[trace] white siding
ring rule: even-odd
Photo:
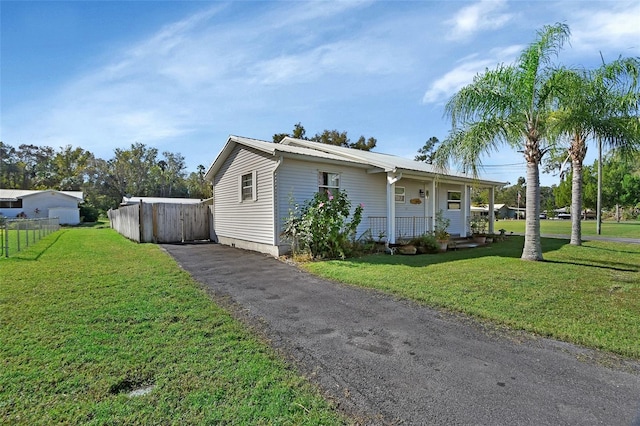
[[[450,219],[450,226],[448,230],[449,234],[466,236],[466,225],[464,217],[465,209],[468,209],[469,200],[465,200],[465,185],[443,183],[439,183],[438,189],[437,210],[442,209],[445,217]],[[447,200],[448,201],[447,195],[448,191],[456,191],[461,192],[462,201],[461,199],[462,208],[459,210],[448,210]]]
[[[401,179],[396,183],[396,187],[405,187],[405,202],[395,202],[396,217],[408,217],[427,216],[429,212],[425,210],[425,204],[426,198],[419,198],[419,190],[421,189],[425,190],[425,183],[416,180],[408,179]],[[421,203],[419,204],[411,204],[410,199],[420,199]],[[427,191],[430,187],[430,183],[428,183]]]
[[[340,189],[346,191],[353,209],[360,203],[364,204],[363,219],[357,230],[358,237],[369,228],[368,216],[386,216],[386,175],[382,173],[368,174],[365,169],[346,166],[319,163],[289,159],[284,159],[276,174],[277,212],[280,224],[289,215],[290,199],[301,205],[306,201],[312,198],[318,190],[318,173],[323,172],[340,173]]]
[[[59,223],[62,225],[76,225],[80,223],[80,219],[79,208],[71,208],[53,207],[49,207],[48,212],[49,218],[59,218]]]
[[[78,209],[79,200],[73,197],[65,195],[59,192],[43,192],[27,196],[22,199],[22,208],[0,208],[0,215],[12,218],[21,213],[26,214],[27,218],[47,218],[50,216],[49,211],[50,208]]]
[[[237,146],[228,157],[214,179],[214,229],[217,236],[274,245],[273,172],[277,159],[244,147]],[[239,193],[240,189],[239,182],[240,175],[256,172],[256,201],[250,200],[240,201]]]

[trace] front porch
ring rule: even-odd
[[[395,217],[395,233],[393,241],[409,239],[433,232],[432,225],[433,221],[431,216],[413,216],[409,217]],[[368,216],[369,228],[374,239],[387,241],[387,216]]]

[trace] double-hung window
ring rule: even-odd
[[[257,201],[256,182],[256,171],[241,175],[239,183],[239,202],[252,201]]]
[[[447,194],[447,209],[450,210],[460,210],[461,208],[461,192],[459,191],[448,191]]]
[[[395,186],[395,202],[398,203],[405,203],[405,187]]]
[[[339,191],[340,185],[340,176],[338,173],[326,172],[319,172],[318,181],[319,192],[322,193],[330,192],[335,194]]]

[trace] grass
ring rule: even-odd
[[[13,256],[20,251],[26,249],[30,246],[35,244],[42,238],[52,232],[44,230],[32,229],[27,230],[23,229],[18,230],[14,228],[6,230],[3,226],[0,230],[0,259],[6,256],[8,251],[9,256]]]
[[[529,262],[520,260],[524,237],[510,236],[506,240],[486,247],[434,255],[404,256],[372,255],[346,261],[329,261],[308,263],[303,266],[314,274],[350,284],[377,289],[432,306],[464,313],[515,329],[524,330],[634,358],[640,357],[640,245],[592,241],[580,246],[570,246],[566,240],[554,239],[542,239],[545,262]]]
[[[28,249],[0,262],[0,398],[0,424],[272,424],[291,425],[342,424],[347,421],[308,382],[293,371],[262,341],[250,333],[227,313],[215,305],[202,289],[167,255],[156,246],[129,242],[110,229],[72,228],[51,234]],[[130,397],[131,390],[153,386],[147,395]]]
[[[606,237],[640,238],[640,221],[626,221],[618,223],[614,221],[603,221],[601,236]],[[540,219],[541,234],[571,235],[571,220],[558,220]],[[495,223],[495,227],[496,231],[501,228],[507,229],[507,233],[511,232],[523,234],[525,231],[525,220],[502,220]],[[596,236],[596,220],[582,220],[581,224],[582,236]]]

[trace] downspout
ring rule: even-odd
[[[276,175],[277,171],[283,162],[283,157],[284,156],[280,155],[273,170],[272,175],[272,180],[273,190],[272,192],[274,197],[273,201],[274,223],[274,229],[273,242],[274,246],[279,248],[280,228],[280,222],[278,218],[280,217],[279,210],[279,204],[278,189],[276,183]]]
[[[402,172],[396,176],[391,175],[396,172],[396,168],[391,172],[387,172],[387,240],[386,245],[393,244],[395,243],[395,183],[402,178]]]

